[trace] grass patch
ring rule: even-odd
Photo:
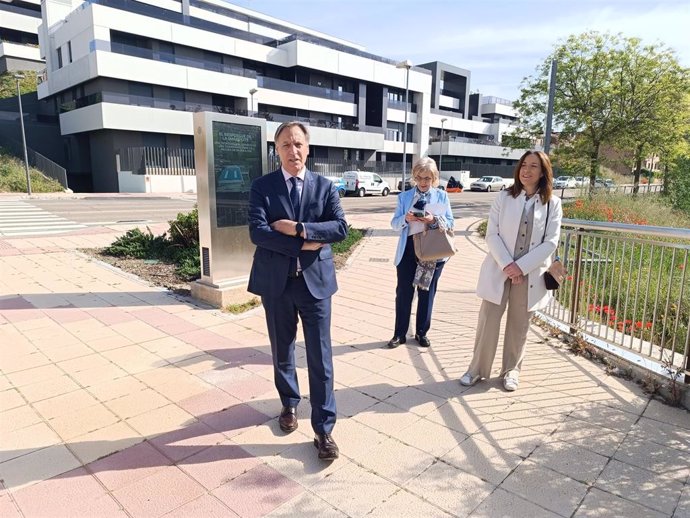
[[[348,234],[346,238],[342,241],[331,245],[332,250],[335,255],[340,254],[349,253],[351,250],[364,236],[365,231],[348,226]]]
[[[261,303],[259,299],[254,297],[247,302],[234,304],[230,304],[222,308],[222,311],[234,314],[240,314],[255,308],[259,306]]]
[[[27,188],[26,175],[24,162],[9,154],[6,150],[0,148],[0,192],[10,192],[27,193]],[[53,179],[45,176],[37,169],[31,168],[29,169],[32,193],[64,192],[64,189],[60,183]]]
[[[477,232],[481,237],[485,238],[488,224],[488,220],[482,220],[477,227]]]

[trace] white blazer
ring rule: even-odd
[[[486,241],[489,251],[481,267],[476,293],[479,297],[495,304],[500,304],[503,294],[505,281],[509,278],[502,270],[514,261],[513,254],[523,210],[527,200],[524,190],[514,199],[508,190],[503,190],[495,200],[490,211],[486,234]],[[528,287],[528,311],[540,310],[548,304],[552,293],[546,289],[542,276],[552,262],[551,257],[558,245],[562,215],[561,199],[552,195],[548,212],[548,223],[546,222],[547,206],[543,204],[537,194],[534,207],[534,217],[532,233],[529,240],[529,252],[515,262],[527,277]]]

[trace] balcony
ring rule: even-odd
[[[257,81],[259,88],[263,88],[293,93],[351,103],[355,103],[355,97],[353,93],[345,92],[339,90],[310,85],[261,76],[257,76]]]
[[[387,99],[388,107],[395,109],[403,110],[407,110],[412,113],[417,113],[417,108],[416,104],[412,103],[405,103],[404,101],[400,101],[389,99]]]

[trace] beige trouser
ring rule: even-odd
[[[484,378],[489,378],[498,343],[501,320],[507,305],[508,309],[504,337],[502,368],[501,374],[519,373],[525,352],[526,337],[533,312],[528,311],[528,279],[526,278],[520,285],[513,285],[509,279],[505,283],[502,300],[499,305],[483,300],[479,314],[473,359],[467,371],[473,376],[478,374]]]

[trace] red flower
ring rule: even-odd
[[[638,321],[635,323],[635,327],[638,329],[641,329],[643,325],[644,324],[640,321]]]
[[[651,329],[653,325],[653,323],[651,322],[647,322],[645,325],[645,326],[647,329]]]
[[[684,270],[685,266],[684,264],[679,264],[678,267],[679,270]]]
[[[573,280],[573,276],[572,275],[568,275],[567,278],[568,281],[572,281]]]

